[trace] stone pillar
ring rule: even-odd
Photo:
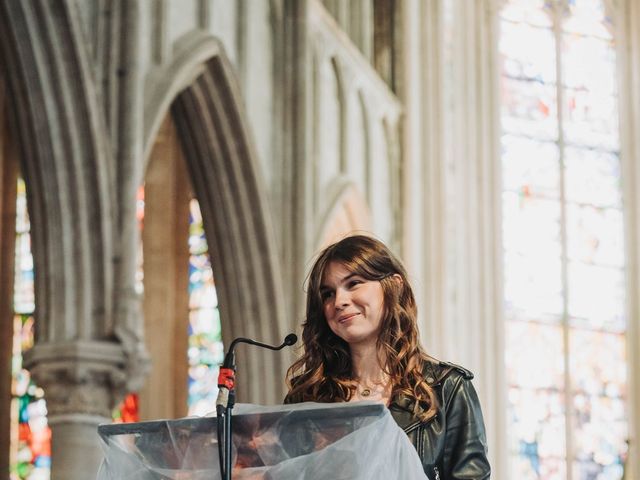
[[[16,198],[17,163],[10,139],[5,116],[6,97],[1,78],[0,79],[0,287],[0,321],[0,472],[7,473],[10,467],[10,437],[11,373],[13,330],[13,290],[6,287],[13,284],[14,278],[15,254]]]
[[[628,297],[627,304],[628,324],[627,328],[629,397],[628,411],[629,423],[629,452],[625,467],[625,479],[640,479],[640,352],[637,346],[640,339],[640,297],[637,293],[640,287],[640,202],[640,163],[640,79],[640,4],[633,0],[626,0],[621,2],[607,3],[616,26],[618,50],[618,64],[620,76],[620,118],[622,181],[626,236],[625,241],[627,270],[626,275]]]
[[[25,354],[25,364],[38,384],[45,390],[49,422],[52,432],[52,460],[51,479],[84,480],[95,477],[103,456],[97,432],[98,424],[111,422],[111,411],[124,394],[126,377],[124,369],[125,361],[122,347],[116,343],[92,341],[76,341],[65,343],[52,343],[38,344]]]

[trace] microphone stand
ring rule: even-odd
[[[251,339],[239,337],[233,340],[225,356],[223,364],[220,369],[218,379],[219,394],[216,401],[218,446],[219,458],[222,480],[231,480],[232,472],[232,467],[231,463],[232,455],[232,410],[235,404],[235,377],[236,367],[234,350],[237,343],[245,343],[258,346],[272,350],[280,350],[286,346],[290,346],[295,344],[298,337],[294,334],[289,334],[285,338],[282,344],[278,346],[274,346],[255,341]],[[221,427],[223,430],[223,435],[221,435]],[[220,421],[222,416],[223,422]],[[222,436],[223,442],[220,441]]]

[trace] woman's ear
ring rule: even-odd
[[[394,281],[398,283],[398,286],[402,286],[403,284],[404,283],[402,278],[401,275],[396,273],[397,274],[393,274],[391,277]]]

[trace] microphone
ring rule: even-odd
[[[233,340],[226,354],[222,365],[219,371],[218,382],[219,391],[216,402],[216,411],[218,416],[222,416],[229,403],[229,393],[234,390],[235,382],[235,346],[239,343],[245,343],[265,348],[276,351],[282,349],[287,346],[293,346],[297,341],[297,335],[290,333],[284,339],[283,343],[278,346],[274,346],[246,338],[240,337]]]
[[[234,355],[233,351],[237,343],[245,343],[258,346],[269,349],[274,350],[280,350],[286,346],[290,346],[294,345],[297,341],[297,335],[290,333],[284,339],[283,343],[278,346],[274,346],[259,342],[251,339],[240,337],[233,340],[230,346],[228,351],[227,356]],[[225,363],[227,360],[225,357]]]

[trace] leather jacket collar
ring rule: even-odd
[[[486,437],[478,398],[470,381],[473,377],[472,373],[462,367],[446,362],[431,359],[424,367],[425,380],[435,389],[439,404],[436,415],[425,422],[421,422],[413,412],[414,403],[406,397],[401,395],[393,399],[389,407],[392,415],[400,427],[404,430],[415,447],[422,462],[425,473],[433,480],[452,480],[465,479],[484,480],[490,478],[490,468],[486,454],[487,450]]]

